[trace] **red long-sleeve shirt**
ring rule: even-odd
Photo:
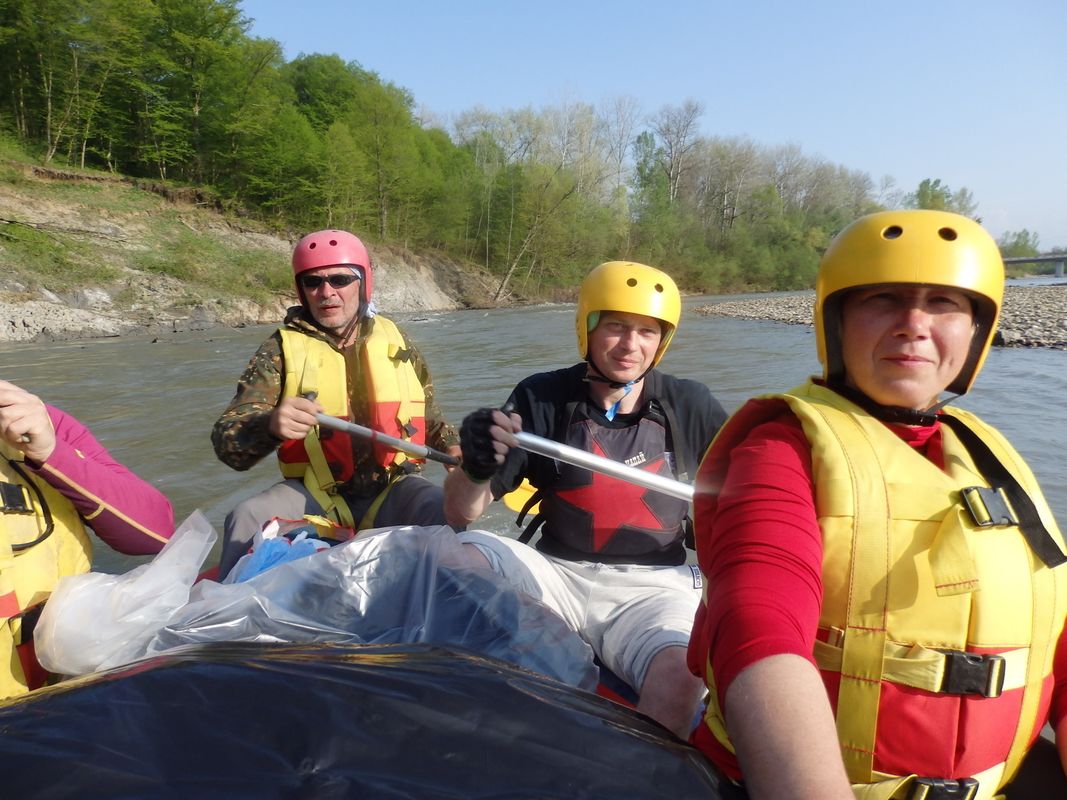
[[[730,466],[720,491],[713,519],[702,518],[699,495],[697,499],[697,526],[712,525],[716,534],[702,539],[709,547],[700,560],[707,572],[708,596],[701,637],[694,631],[694,640],[708,643],[720,707],[725,712],[725,696],[730,685],[741,671],[758,661],[777,654],[794,654],[811,661],[822,601],[822,536],[816,516],[810,446],[795,415],[785,410],[778,418],[755,427],[730,453]],[[890,426],[903,440],[943,467],[940,423],[922,428]],[[1054,727],[1067,715],[1067,636],[1060,636],[1054,667],[1054,683],[1050,720]],[[736,760],[700,725],[693,741],[736,778]],[[707,652],[691,655],[690,664],[706,664]],[[783,546],[783,529],[788,529],[788,547]]]
[[[174,531],[173,508],[165,495],[114,459],[85,426],[73,417],[52,406],[46,406],[55,431],[56,443],[54,451],[43,464],[37,466],[27,463],[28,468],[46,481],[72,502],[79,514],[100,539],[118,552],[135,555],[159,553]]]

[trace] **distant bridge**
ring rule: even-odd
[[[1003,258],[1004,264],[1015,263],[1055,263],[1055,277],[1060,278],[1064,277],[1064,265],[1067,260],[1067,254],[1061,253],[1059,254],[1029,257],[1015,257]]]

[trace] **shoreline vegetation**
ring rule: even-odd
[[[279,323],[287,303],[278,302],[270,308],[236,302],[228,314],[212,314],[200,309],[185,317],[163,313],[153,319],[114,308],[103,290],[83,290],[76,298],[44,297],[15,303],[0,301],[0,344],[80,340],[135,335],[165,335]],[[1042,347],[1067,351],[1067,282],[1042,286],[1007,286],[994,345],[1008,347]],[[759,321],[810,325],[815,292],[809,291],[734,299],[727,295],[693,309],[693,313]],[[394,277],[401,284],[388,293],[391,301],[388,312],[451,311],[465,306],[428,280],[430,269],[414,275],[402,270]],[[514,302],[479,306],[485,308],[512,306]]]
[[[1067,283],[1042,286],[1014,286],[1009,283],[1006,289],[995,345],[1010,347],[1043,347],[1067,351]],[[696,313],[754,320],[811,325],[814,290],[785,295],[778,295],[736,300],[728,298],[697,307]]]
[[[33,343],[145,335],[160,337],[280,322],[287,306],[295,302],[289,258],[295,239],[250,218],[224,214],[199,203],[195,197],[175,196],[132,184],[123,176],[69,174],[0,158],[0,343]],[[374,264],[376,302],[383,314],[428,312],[574,300],[574,288],[527,285],[529,275],[517,276],[505,292],[500,276],[481,266],[434,249],[419,250],[367,238]],[[1067,283],[1015,287],[1009,278],[997,345],[1067,349]],[[811,324],[812,290],[741,297],[723,291],[696,312],[796,324]],[[675,264],[676,278],[686,286],[684,270]]]

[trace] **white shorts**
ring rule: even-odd
[[[652,659],[667,646],[688,646],[695,615],[701,595],[701,579],[698,567],[687,565],[675,567],[597,563],[586,561],[571,561],[548,556],[525,544],[484,531],[468,531],[458,534],[460,541],[476,546],[497,573],[505,577],[511,584],[548,605],[588,642],[605,666],[639,692]]]

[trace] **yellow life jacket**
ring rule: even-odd
[[[962,489],[989,486],[971,455],[948,426],[942,425],[944,471],[903,442],[892,430],[832,390],[810,383],[779,397],[797,417],[811,446],[816,511],[824,542],[822,607],[814,657],[821,671],[840,680],[834,704],[844,762],[858,799],[887,800],[908,789],[916,775],[890,775],[874,769],[875,753],[891,725],[902,723],[879,719],[880,703],[888,686],[907,687],[899,694],[920,719],[924,693],[943,693],[946,676],[960,661],[954,653],[997,655],[978,671],[1002,684],[989,696],[976,698],[979,703],[1000,703],[999,691],[1019,710],[1008,720],[1003,751],[971,776],[980,782],[976,798],[986,800],[1013,777],[1047,711],[1054,652],[1067,615],[1067,569],[1050,569],[1034,554],[1017,525],[980,527],[962,502]],[[1062,550],[1065,542],[1028,466],[1002,435],[965,410],[944,411],[965,421],[1016,478],[1034,502],[1043,523]],[[725,425],[725,447],[775,412],[765,401]],[[732,751],[713,691],[706,723],[714,735]],[[933,735],[955,738],[959,730],[932,731],[912,728],[916,748]],[[957,724],[969,724],[963,712]]]
[[[369,402],[370,421],[353,420],[385,434],[421,445],[425,443],[425,389],[419,380],[399,329],[387,318],[376,316],[359,355]],[[336,488],[352,477],[352,446],[348,434],[314,428],[303,441],[286,442],[278,449],[279,464],[284,477],[301,479],[328,515],[345,527],[354,527],[358,522]],[[345,356],[326,341],[289,328],[281,328],[284,371],[283,398],[315,392],[326,414],[351,420],[351,408]],[[375,443],[373,447],[378,464],[387,468],[416,460],[395,449]]]
[[[21,614],[44,603],[61,578],[90,570],[92,548],[90,538],[76,510],[70,501],[25,466],[23,453],[0,441],[0,480],[3,492],[3,502],[0,514],[0,657],[0,698],[13,697],[32,688],[19,654],[20,649],[32,655],[32,632],[23,637]]]

